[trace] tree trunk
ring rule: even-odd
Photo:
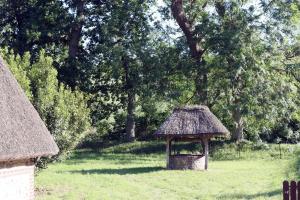
[[[64,81],[67,85],[73,89],[76,87],[80,72],[79,71],[78,60],[78,56],[80,45],[80,43],[84,21],[85,16],[84,15],[85,10],[84,7],[85,5],[84,0],[73,0],[73,3],[75,3],[76,9],[76,15],[73,23],[72,23],[70,32],[68,36],[68,58],[64,67],[59,71],[60,79]]]
[[[128,96],[127,113],[126,128],[126,132],[127,140],[129,141],[133,141],[135,138],[135,117],[134,113],[135,107],[135,95],[132,89],[127,92]]]
[[[207,76],[208,74],[206,69],[205,68],[205,63],[203,62],[200,63],[202,64],[198,64],[198,66],[197,75],[195,79],[196,95],[197,99],[197,103],[204,105],[208,105],[208,90],[207,92],[208,84],[208,80]]]
[[[243,119],[241,114],[241,110],[240,105],[236,105],[236,106],[233,111],[232,114],[234,122],[235,127],[234,128],[233,134],[232,135],[232,139],[237,142],[241,141],[243,138],[243,130],[244,126]]]
[[[77,0],[76,9],[76,15],[74,23],[73,23],[69,37],[69,58],[72,59],[76,58],[77,55],[79,50],[79,47],[81,36],[85,16],[84,15],[84,0]]]
[[[133,83],[129,74],[129,62],[127,58],[123,57],[123,66],[125,73],[125,89],[127,93],[127,110],[126,129],[126,140],[129,141],[134,141],[135,137],[135,113],[134,115],[135,107],[135,93]]]
[[[207,87],[208,89],[207,77],[208,71],[205,67],[205,63],[202,57],[203,54],[205,50],[202,48],[200,44],[201,38],[199,38],[195,37],[195,28],[193,23],[187,17],[185,13],[183,4],[183,0],[172,0],[171,8],[172,12],[172,14],[174,17],[177,23],[183,32],[185,36],[190,50],[191,56],[194,60],[196,62],[197,68],[197,74],[195,80],[197,103],[205,105],[208,105],[208,94]]]

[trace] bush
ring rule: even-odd
[[[256,143],[253,145],[253,150],[269,150],[270,148],[268,144],[266,143],[264,143],[260,141]]]
[[[30,57],[29,53],[25,53],[23,57],[14,54],[6,49],[1,49],[1,55],[8,64],[12,72],[15,76],[19,83],[45,123],[47,127],[53,136],[60,149],[59,158],[64,157],[69,152],[76,147],[87,134],[91,132],[90,110],[87,106],[87,99],[86,95],[77,89],[73,91],[69,88],[61,83],[58,82],[57,75],[57,71],[52,64],[52,58],[45,55],[45,51],[40,52],[38,60],[30,64]]]

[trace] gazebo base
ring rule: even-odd
[[[169,162],[168,169],[184,169],[201,170],[205,170],[205,156],[203,155],[170,155],[169,158]]]

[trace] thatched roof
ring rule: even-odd
[[[51,135],[35,109],[30,102],[12,74],[4,63],[1,57],[0,60],[0,161],[33,158],[43,156],[53,155],[58,153],[58,148],[54,141],[53,137]]]
[[[210,111],[208,107],[204,106],[199,106],[188,106],[181,108],[176,108],[173,112],[155,133],[156,135],[161,136],[168,136],[168,135],[184,137],[184,136],[197,137],[202,137],[208,135],[212,136],[215,135],[225,135],[230,132],[226,128],[214,114]]]

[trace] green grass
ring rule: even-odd
[[[77,151],[69,160],[59,163],[52,164],[46,169],[39,173],[36,178],[36,190],[37,199],[99,199],[103,200],[107,199],[114,200],[122,199],[139,200],[150,200],[170,199],[174,200],[209,199],[282,199],[281,189],[283,180],[288,179],[298,178],[297,166],[300,162],[295,159],[295,151],[290,150],[296,146],[287,145],[283,146],[283,158],[279,159],[275,144],[268,150],[253,151],[245,150],[238,156],[234,149],[229,147],[225,150],[217,149],[213,150],[213,157],[210,159],[208,171],[194,171],[190,170],[182,171],[164,169],[165,163],[165,159],[163,151],[164,147],[163,143],[158,142],[145,143],[137,142],[135,143],[119,145],[97,151],[85,150]]]

